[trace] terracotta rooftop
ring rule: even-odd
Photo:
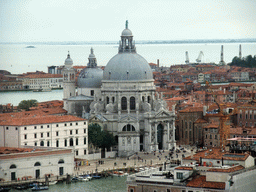
[[[237,165],[239,166],[234,166],[226,169],[220,168],[212,168],[206,171],[209,172],[223,172],[227,173],[234,172],[244,169],[245,168],[241,165]]]
[[[192,107],[188,107],[179,111],[180,113],[193,112],[203,112],[203,107],[196,107],[190,106]]]
[[[42,116],[40,116],[36,115],[31,117],[16,118],[12,117],[7,119],[4,119],[0,120],[0,125],[5,126],[20,126],[31,125],[46,124],[57,123],[66,122],[81,121],[85,121],[85,119],[74,116],[69,115],[59,116],[54,115]]]
[[[196,176],[196,177],[192,179],[192,180],[188,182],[186,186],[188,187],[203,188],[221,189],[225,189],[225,182],[212,182],[206,181],[206,176]]]
[[[189,167],[181,166],[180,167],[176,167],[175,170],[193,170],[193,167]]]
[[[223,151],[219,148],[211,148],[213,149],[209,149],[202,151],[201,151],[197,153],[192,156],[188,156],[182,159],[187,160],[194,160],[199,161],[200,157],[204,159],[216,159],[221,160],[223,158],[225,160],[243,161],[247,159],[249,156],[249,154],[243,153],[245,154],[240,153],[232,154],[234,153],[222,152]]]

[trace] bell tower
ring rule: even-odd
[[[70,57],[69,51],[68,54],[64,64],[63,75],[63,93],[64,109],[68,111],[68,106],[67,99],[71,97],[75,96],[76,89],[75,84],[75,71],[73,67],[73,61]]]

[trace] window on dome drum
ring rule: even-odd
[[[127,98],[126,97],[122,97],[121,100],[121,110],[127,110]]]
[[[14,164],[13,163],[10,167],[10,169],[16,169],[18,167]]]
[[[143,95],[142,97],[142,102],[146,101],[145,100],[145,97]]]
[[[94,96],[94,90],[91,90],[90,94],[91,92],[91,96]]]
[[[39,162],[37,162],[33,165],[36,166],[41,166],[41,163]]]
[[[115,101],[115,97],[112,97],[112,103],[116,102]]]
[[[109,97],[106,97],[106,103],[109,104]]]
[[[64,164],[64,160],[62,159],[61,158],[58,162],[58,164]]]
[[[135,127],[132,125],[128,124],[124,126],[122,130],[123,131],[135,131]]]
[[[131,97],[130,100],[130,108],[131,110],[135,110],[136,108],[135,97]]]

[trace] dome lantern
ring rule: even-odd
[[[122,32],[121,37],[121,41],[119,43],[119,53],[128,52],[135,52],[136,54],[135,42],[133,41],[133,37],[132,33],[130,29],[128,29],[128,20],[126,20],[126,24],[125,28]]]

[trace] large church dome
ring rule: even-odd
[[[109,61],[104,70],[103,76],[103,80],[142,80],[153,79],[152,71],[147,61],[140,55],[136,53],[119,53],[116,55]]]
[[[126,20],[126,29],[124,29],[121,35],[121,40],[119,44],[119,51],[117,55],[116,55],[112,58],[110,60],[106,66],[103,73],[103,80],[125,81],[142,80],[152,80],[153,78],[153,74],[151,69],[147,61],[140,55],[136,53],[135,42],[134,44],[132,33],[128,28],[128,23]]]
[[[97,67],[97,63],[96,58],[93,52],[93,50],[91,47],[91,52],[88,59],[89,59],[89,64],[88,62],[87,67],[80,72],[77,82],[79,88],[99,88],[101,87],[101,83],[103,76],[103,71],[102,69]]]

